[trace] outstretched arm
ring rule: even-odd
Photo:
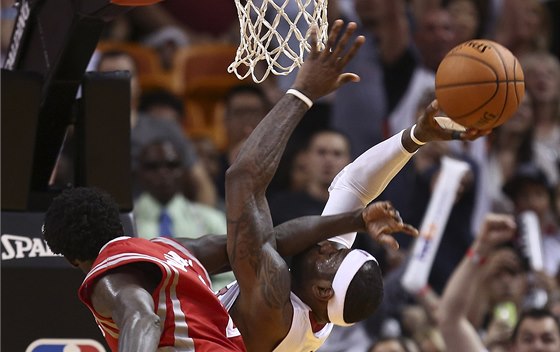
[[[272,346],[263,341],[254,346],[249,338],[249,347],[272,348],[276,342],[284,336],[291,324],[290,281],[287,265],[276,251],[276,245],[271,217],[265,195],[266,190],[277,168],[289,137],[309,107],[301,98],[287,93],[265,117],[247,139],[234,162],[226,173],[226,210],[228,222],[227,250],[231,266],[239,282],[240,294],[236,303],[236,309],[244,312],[244,320],[253,322],[258,321],[263,322],[262,317],[266,316],[270,326],[266,327],[262,326],[259,332],[265,334],[264,339],[270,338],[274,339]],[[353,56],[363,42],[363,37],[358,38],[347,53],[343,52],[356,26],[351,23],[336,46],[335,42],[343,26],[342,21],[338,21],[333,25],[326,48],[322,53],[317,50],[316,33],[312,34],[311,53],[298,73],[293,88],[313,100],[331,92],[347,81],[357,80],[357,75],[342,73],[342,69]]]
[[[389,202],[376,202],[363,209],[352,211],[330,216],[305,216],[291,220],[279,225],[274,228],[274,235],[277,247],[277,252],[283,257],[297,254],[315,244],[328,239],[333,236],[353,231],[366,232],[375,240],[379,240],[385,236],[397,232],[405,232],[413,236],[417,235],[417,230],[410,225],[404,223],[397,212]],[[188,249],[200,261],[210,274],[214,274],[230,270],[226,247],[227,235],[206,235],[198,238],[176,238],[175,240]]]
[[[515,228],[515,223],[512,217],[505,215],[490,214],[486,218],[479,235],[475,241],[469,255],[464,258],[452,275],[446,286],[437,311],[438,323],[447,346],[453,346],[456,352],[484,351],[485,347],[474,328],[467,318],[467,313],[470,306],[475,299],[477,284],[482,280],[482,270],[480,266],[480,258],[486,258],[495,247],[495,246],[512,238]]]
[[[361,209],[374,200],[412,157],[421,146],[411,138],[412,126],[369,149],[348,165],[336,176],[330,187],[329,198],[322,215],[330,215],[353,210]],[[437,102],[435,101],[428,105],[415,126],[414,134],[417,139],[423,142],[442,141],[452,140],[454,131],[443,129],[435,120],[438,110]],[[490,132],[490,130],[469,129],[465,132],[459,133],[458,138],[462,140],[473,140]],[[352,232],[330,239],[347,247],[351,247],[355,239],[356,233]],[[398,248],[398,244],[394,238],[387,236],[385,244]]]

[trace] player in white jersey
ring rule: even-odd
[[[280,255],[290,251],[277,242],[265,196],[265,191],[274,173],[290,135],[314,100],[338,88],[341,84],[360,79],[355,75],[341,72],[364,40],[359,36],[345,55],[345,48],[356,25],[350,23],[341,38],[337,38],[342,28],[342,22],[338,21],[333,25],[325,51],[318,52],[314,35],[312,35],[311,52],[297,75],[294,85],[250,135],[226,176],[226,203],[228,222],[228,255],[238,282],[239,293],[234,301],[229,301],[229,312],[242,335],[248,351],[308,351],[318,349],[329,329],[328,324],[350,325],[369,316],[381,301],[383,285],[380,269],[374,257],[365,252],[348,248],[354,239],[352,233],[335,241],[324,241],[295,256],[290,270]],[[473,139],[490,131],[471,130],[462,133],[442,130],[433,119],[438,106],[434,102],[419,123],[395,136],[390,145],[397,146],[393,151],[403,157],[395,164],[384,164],[394,169],[384,179],[373,182],[384,186],[424,141],[447,140],[454,138]],[[350,186],[357,191],[349,200],[326,208],[326,212],[336,212],[343,206],[351,208],[360,207],[380,189],[370,192],[371,180],[361,180],[362,174],[358,169],[366,164],[357,160],[354,165],[357,170],[354,174],[350,167],[346,170],[347,184],[340,179],[335,182],[332,195]],[[380,232],[379,241],[398,248],[398,244],[390,235],[388,229]]]

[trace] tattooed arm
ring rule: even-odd
[[[261,351],[273,349],[289,331],[293,312],[290,300],[290,276],[287,265],[276,250],[276,244],[270,212],[265,196],[265,192],[277,168],[289,137],[309,107],[304,101],[293,95],[287,93],[265,117],[248,138],[226,175],[226,210],[228,222],[227,250],[231,266],[239,282],[240,294],[234,306],[230,312],[242,334],[248,350]],[[345,65],[354,55],[364,41],[364,37],[358,37],[347,53],[342,53],[357,25],[351,23],[336,46],[336,40],[343,27],[342,21],[336,21],[332,28],[326,50],[321,52],[317,50],[316,33],[312,33],[311,52],[298,73],[293,88],[314,100],[333,91],[346,82],[359,80],[355,74],[341,73]]]

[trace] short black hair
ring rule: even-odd
[[[52,251],[57,254],[61,254],[70,260],[94,260],[103,246],[111,240],[124,234],[124,230],[120,220],[118,205],[110,195],[100,189],[83,187],[78,187],[65,190],[53,200],[46,213],[43,228],[43,236]]]
[[[259,97],[265,106],[268,111],[272,106],[271,102],[262,87],[255,84],[241,84],[232,87],[227,93],[224,99],[226,106],[229,105],[230,100],[235,96],[239,94],[252,94]]]
[[[178,113],[177,114],[183,118],[185,114],[185,107],[183,101],[179,97],[165,89],[155,89],[146,92],[142,95],[140,99],[139,110],[145,112],[154,106],[168,106]]]
[[[339,129],[331,127],[323,127],[325,128],[320,128],[315,130],[309,135],[304,144],[304,149],[306,150],[310,148],[312,143],[315,139],[318,136],[324,134],[333,134],[341,136],[346,142],[350,151],[351,147],[351,140],[349,135],[345,132]]]
[[[381,270],[376,262],[372,260],[363,264],[349,284],[344,306],[344,321],[348,323],[354,323],[365,319],[371,315],[377,309],[381,302],[383,297],[383,283]]]
[[[109,49],[111,50],[102,51],[100,55],[96,64],[96,69],[98,70],[99,69],[101,65],[105,60],[118,58],[123,57],[129,58],[132,62],[134,66],[135,72],[138,68],[138,64],[135,58],[128,52],[124,50],[114,49]]]
[[[529,319],[541,320],[542,319],[551,318],[554,322],[559,334],[560,334],[560,323],[558,319],[550,310],[541,308],[533,308],[524,311],[521,313],[515,326],[511,336],[511,341],[515,343],[519,330],[520,326],[524,320]]]

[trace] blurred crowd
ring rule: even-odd
[[[366,42],[347,69],[361,76],[361,82],[344,86],[331,96],[317,101],[291,139],[274,181],[267,193],[275,225],[299,216],[320,214],[328,198],[328,187],[337,173],[365,150],[409,126],[434,98],[434,75],[440,61],[451,48],[469,39],[484,38],[494,40],[509,48],[522,64],[527,92],[514,116],[488,136],[472,142],[432,143],[422,148],[377,199],[391,201],[406,222],[420,226],[438,175],[441,157],[448,156],[469,162],[470,170],[454,203],[429,279],[429,287],[419,293],[408,293],[399,285],[413,242],[404,236],[398,238],[402,248],[397,252],[384,248],[363,235],[355,244],[378,257],[385,277],[385,297],[381,308],[371,319],[350,328],[336,328],[320,351],[412,351],[431,352],[453,351],[452,346],[446,347],[435,319],[435,312],[448,280],[471,245],[485,215],[491,211],[517,216],[531,210],[537,216],[543,243],[544,270],[534,271],[528,261],[527,244],[522,241],[521,226],[515,239],[488,258],[484,266],[484,279],[468,317],[490,351],[506,351],[518,314],[529,308],[547,308],[560,319],[560,12],[558,0],[329,0],[329,18],[357,22]],[[136,8],[109,24],[89,65],[92,72],[129,71],[131,76],[131,152],[133,177],[134,215],[138,236],[190,236],[226,232],[224,209],[224,174],[246,138],[293,81],[294,75],[270,76],[260,85],[225,72],[234,57],[240,34],[234,0],[204,1],[166,0],[155,5]],[[2,0],[2,55],[6,52],[16,14],[11,0]],[[52,179],[52,187],[67,187],[74,180],[69,167]],[[216,290],[234,278],[230,273],[213,279]],[[71,146],[62,152],[59,167],[72,162]],[[298,11],[296,1],[289,1],[285,13],[296,15]]]

